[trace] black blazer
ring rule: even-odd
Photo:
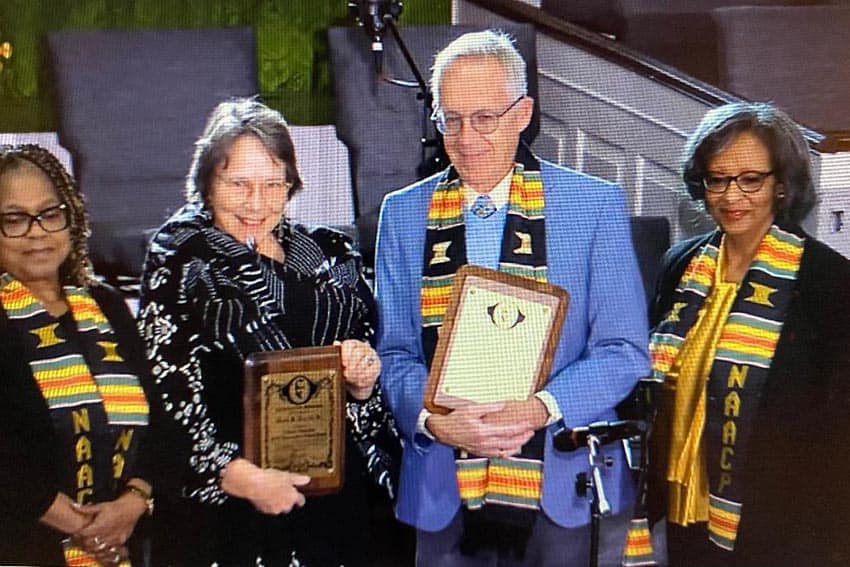
[[[48,408],[33,378],[29,365],[21,354],[22,346],[17,334],[10,332],[7,314],[0,309],[0,447],[0,563],[14,562],[27,564],[54,565],[64,564],[60,543],[63,535],[41,524],[38,520],[52,504],[60,485],[54,456],[59,450]],[[139,378],[150,401],[150,373],[143,346],[137,332],[135,323],[121,295],[109,286],[95,285],[89,290],[113,328],[118,338],[120,352]],[[136,470],[128,471],[129,475],[151,481],[151,473],[156,457],[152,451],[155,441],[149,433],[142,439]],[[151,404],[151,424],[157,420],[154,414],[157,404]]]
[[[746,564],[780,566],[850,566],[850,537],[846,534],[850,521],[850,483],[846,482],[850,464],[850,261],[822,243],[808,236],[791,305],[779,339],[756,420],[745,472],[745,495],[735,555]],[[679,243],[666,253],[651,313],[651,325],[657,325],[671,307],[673,292],[690,260],[709,239],[710,234]],[[662,420],[658,420],[652,447],[649,503],[651,517],[658,518],[666,514],[666,485],[664,479],[668,459]]]

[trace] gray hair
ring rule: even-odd
[[[437,54],[432,69],[431,86],[434,98],[434,108],[440,108],[440,94],[442,78],[447,69],[457,60],[464,57],[495,57],[504,69],[506,74],[506,87],[512,98],[518,98],[527,94],[526,63],[515,46],[513,38],[503,31],[487,30],[467,33],[457,38]]]
[[[256,136],[264,145],[272,155],[283,162],[287,180],[292,184],[288,195],[289,199],[302,188],[302,183],[296,167],[295,149],[287,128],[287,124],[282,114],[253,98],[235,98],[219,104],[210,115],[203,133],[195,143],[195,150],[192,164],[186,179],[186,198],[188,202],[202,202],[208,206],[209,202],[211,179],[217,165],[226,163],[230,148],[234,141],[242,135],[249,134]]]

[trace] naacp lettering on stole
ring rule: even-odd
[[[749,366],[732,365],[728,376],[727,383],[728,392],[724,399],[724,416],[726,420],[723,425],[720,455],[720,461],[721,472],[717,488],[717,494],[721,495],[726,487],[732,483],[733,461],[737,437],[737,425],[735,420],[740,414],[742,401],[739,393],[745,386]]]
[[[94,495],[94,469],[92,465],[93,458],[92,445],[90,437],[91,429],[91,423],[88,408],[72,409],[71,416],[75,441],[75,459],[77,464],[76,477],[76,491],[75,498],[78,503],[83,504],[91,503]],[[121,433],[116,441],[112,458],[113,472],[113,478],[118,479],[122,477],[125,465],[125,454],[132,444],[133,428],[125,428]]]

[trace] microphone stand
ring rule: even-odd
[[[412,55],[406,45],[393,19],[387,18],[385,24],[390,30],[416,80],[415,82],[408,81],[392,78],[380,77],[389,83],[408,88],[420,88],[420,93],[416,96],[421,100],[429,100],[429,106],[432,98],[423,76],[421,74]]]
[[[380,75],[380,79],[390,84],[406,88],[418,88],[417,99],[423,101],[423,111],[421,123],[421,162],[416,173],[421,177],[425,177],[443,168],[447,162],[442,144],[442,138],[438,132],[434,138],[429,138],[429,126],[433,103],[433,96],[413,57],[399,31],[392,16],[387,13],[383,19],[385,25],[391,32],[409,68],[415,77],[415,81],[409,81],[385,76],[383,71]],[[429,160],[428,153],[428,148],[436,148],[436,152]]]
[[[655,416],[654,397],[654,385],[651,381],[642,379],[627,398],[617,409],[620,416],[625,414],[628,419],[612,422],[596,422],[584,427],[569,429],[562,423],[561,431],[555,433],[553,440],[555,451],[568,452],[578,449],[583,439],[589,451],[588,456],[591,475],[580,473],[576,476],[575,488],[577,496],[584,497],[591,491],[591,542],[588,563],[591,567],[597,567],[599,559],[599,543],[601,518],[611,515],[611,507],[605,495],[601,474],[602,467],[610,467],[613,463],[611,459],[601,455],[599,449],[601,445],[616,441],[623,442],[629,468],[634,470],[633,459],[628,443],[632,439],[640,438],[640,472],[639,487],[643,487],[646,481],[648,465],[647,443]]]
[[[433,96],[427,85],[399,31],[393,20],[389,19],[387,26],[390,30],[416,80],[416,83],[390,78],[384,78],[388,83],[407,87],[420,88],[416,98],[423,102],[423,110],[421,126],[422,135],[420,141],[422,147],[421,161],[418,173],[424,177],[428,172],[420,171],[427,166],[428,159],[427,150],[432,147],[440,147],[440,138],[428,139],[428,125],[433,108]]]
[[[590,550],[588,562],[589,567],[597,567],[599,558],[599,540],[601,526],[600,522],[602,517],[608,517],[611,513],[611,506],[605,494],[604,486],[602,481],[601,472],[602,467],[609,467],[613,464],[611,459],[602,455],[599,450],[601,445],[600,440],[596,435],[591,434],[587,436],[588,458],[591,474],[590,478],[586,473],[579,473],[576,477],[575,489],[578,496],[586,496],[589,489],[591,493],[591,535]]]
[[[371,33],[373,50],[375,51],[375,45],[379,45],[378,54],[383,58],[384,54],[383,45],[381,41],[381,31],[388,28],[392,34],[407,64],[416,80],[410,81],[387,76],[383,70],[383,65],[379,66],[378,73],[379,79],[389,84],[410,89],[420,89],[415,98],[422,101],[422,118],[421,127],[422,133],[419,139],[422,149],[422,158],[416,172],[419,177],[426,177],[444,168],[449,161],[443,148],[443,139],[438,131],[434,137],[429,137],[428,125],[431,121],[431,114],[434,98],[426,82],[395,23],[398,13],[391,10],[386,12],[374,13],[370,12],[369,27],[375,33]],[[380,9],[373,1],[368,6],[370,10]],[[428,158],[428,150],[434,148],[435,152],[432,157]],[[376,15],[379,19],[380,25],[374,22]],[[357,7],[357,1],[350,4]],[[358,16],[359,21],[364,21]]]

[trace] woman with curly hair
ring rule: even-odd
[[[0,146],[0,398],[5,403],[0,415],[0,563],[91,565],[128,565],[135,548],[130,538],[143,515],[152,513],[150,413],[146,395],[148,367],[135,324],[120,294],[94,279],[87,253],[88,222],[83,200],[73,179],[49,151],[34,145]]]

